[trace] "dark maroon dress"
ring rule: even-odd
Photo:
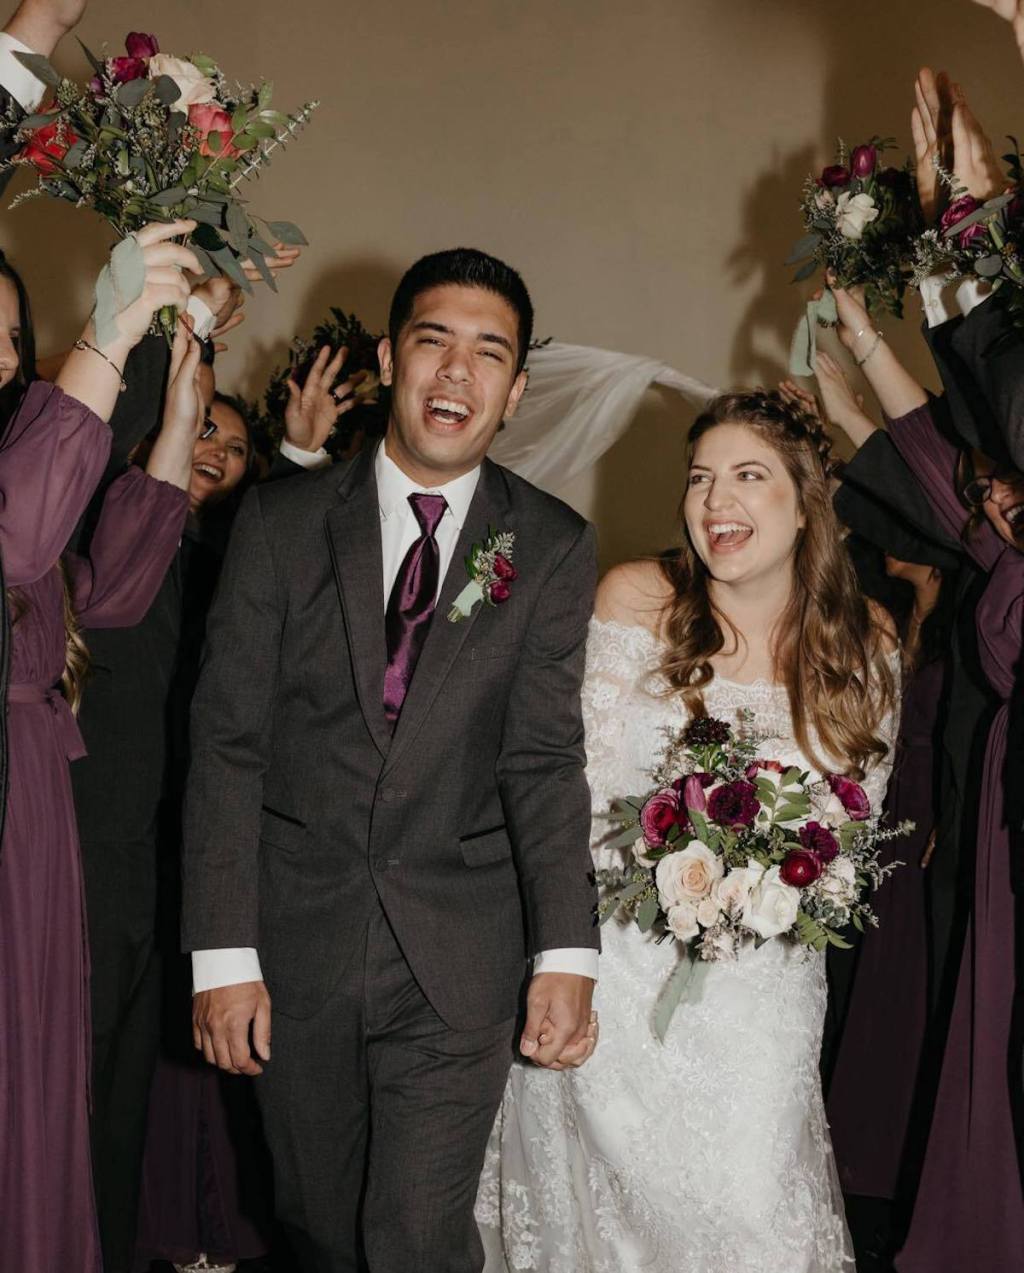
[[[969,554],[990,577],[976,612],[979,649],[984,675],[1003,702],[990,728],[985,755],[975,852],[974,889],[969,922],[926,1156],[908,1238],[896,1264],[901,1273],[937,1273],[985,1269],[997,1273],[1021,1268],[1024,1260],[1024,1208],[1011,1104],[1009,1055],[1014,992],[1015,919],[1004,781],[1008,708],[1021,651],[1024,616],[1024,555],[1004,543],[986,522],[964,542]],[[959,536],[968,518],[954,485],[956,451],[936,430],[927,406],[891,423],[891,438],[915,472],[945,528]]]
[[[110,431],[100,418],[55,387],[41,382],[31,386],[0,447],[0,539],[13,620],[8,715],[10,779],[0,874],[0,1265],[20,1273],[93,1273],[101,1267],[91,1184],[87,1105],[88,1035],[87,958],[78,844],[67,762],[83,754],[78,727],[57,687],[65,666],[64,590],[58,560],[103,471],[110,448]],[[93,627],[136,624],[150,603],[176,547],[187,509],[187,493],[135,470],[111,486],[89,560],[69,559],[72,596],[80,618]]]

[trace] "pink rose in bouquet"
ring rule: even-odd
[[[212,156],[234,157],[242,152],[232,144],[234,133],[229,113],[217,103],[211,101],[192,104],[188,112],[189,122],[199,133],[202,139],[199,148],[200,154],[207,157]],[[218,139],[217,144],[211,146],[211,139],[215,135]]]

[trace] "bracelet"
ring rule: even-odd
[[[858,359],[855,357],[855,362],[858,367],[862,367],[876,351],[883,338],[883,333],[879,330],[875,330],[875,338],[870,348],[863,358]]]
[[[104,360],[114,371],[120,381],[119,389],[120,394],[126,392],[127,386],[121,371],[111,359],[95,346],[79,337],[74,343],[74,348],[83,351],[90,351],[96,354]]]

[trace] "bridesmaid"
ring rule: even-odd
[[[181,269],[199,270],[193,253],[170,241],[195,225],[180,221],[139,231],[146,269],[143,295],[116,315],[117,336],[102,345],[90,322],[54,384],[32,383],[0,446],[0,542],[12,619],[7,716],[10,750],[6,817],[0,859],[0,1217],[4,1267],[28,1273],[95,1273],[100,1267],[90,1172],[87,1105],[87,975],[79,855],[67,762],[82,753],[72,707],[79,691],[83,660],[78,621],[113,625],[137,622],[152,598],[178,541],[188,499],[177,485],[135,474],[112,487],[90,560],[72,559],[62,573],[60,556],[103,470],[110,447],[109,417],[117,399],[126,358],[162,305],[184,306],[190,292]],[[182,434],[196,426],[194,356],[180,338],[167,410],[179,418],[165,440],[171,473]],[[1,304],[8,309],[17,295],[7,279],[0,281]],[[8,352],[0,377],[0,388],[17,373]]]
[[[945,532],[962,538],[966,552],[989,579],[976,611],[979,656],[984,673],[1001,704],[988,732],[976,837],[970,916],[924,1165],[908,1237],[895,1266],[903,1273],[932,1273],[940,1269],[1009,1269],[1019,1267],[1024,1244],[1024,1208],[1014,1131],[1011,1080],[1019,1058],[1010,1053],[1014,991],[1015,920],[1005,770],[1009,708],[1024,637],[1024,524],[1016,515],[1024,501],[1024,473],[994,463],[977,451],[958,453],[936,428],[925,392],[901,365],[874,327],[858,296],[836,288],[841,340],[851,350],[892,422],[888,434],[914,472]],[[870,432],[875,426],[863,416],[839,422],[858,446],[857,428]]]

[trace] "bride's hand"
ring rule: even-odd
[[[552,1063],[549,1068],[559,1070],[567,1068],[578,1068],[585,1064],[591,1057],[596,1049],[599,1037],[598,1013],[592,1010],[590,1021],[586,1035],[580,1042],[565,1049],[559,1056],[556,1062]]]

